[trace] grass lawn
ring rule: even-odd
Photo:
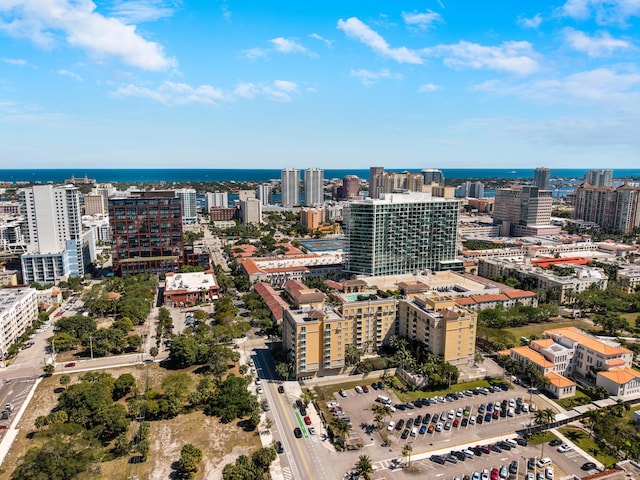
[[[632,313],[625,313],[621,314],[622,317],[627,320],[630,326],[632,327],[636,326],[637,319],[638,320],[640,320],[640,312],[636,312]]]
[[[557,438],[552,432],[548,431],[544,431],[539,433],[533,434],[528,440],[530,444],[535,445],[539,445],[543,443],[548,443],[553,440]]]
[[[555,402],[559,404],[564,408],[568,410],[572,409],[576,406],[591,402],[591,398],[579,389],[576,389],[576,396],[555,400]]]
[[[489,387],[490,385],[488,381],[484,380],[478,380],[469,382],[452,385],[450,389],[445,389],[434,391],[427,391],[427,392],[419,390],[413,391],[409,391],[405,393],[398,391],[395,392],[399,399],[406,402],[416,400],[416,399],[425,397],[442,396],[452,392],[458,392],[466,390],[472,390],[478,387]]]
[[[536,324],[532,324],[520,327],[508,328],[505,330],[513,334],[516,339],[520,339],[521,336],[529,338],[534,334],[540,338],[544,331],[556,328],[561,328],[573,326],[586,330],[595,328],[592,324],[583,320],[578,320],[568,319],[566,320],[555,321]]]
[[[563,427],[559,429],[559,431],[583,450],[596,458],[607,467],[612,467],[619,459],[606,453],[606,451],[598,446],[592,437],[591,437],[585,432],[580,429],[572,427]]]

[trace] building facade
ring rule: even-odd
[[[197,201],[195,189],[182,188],[175,191],[177,198],[179,198],[182,206],[182,220],[184,225],[193,225],[197,223]]]
[[[559,233],[561,228],[551,226],[552,192],[548,190],[542,190],[535,186],[517,186],[509,188],[496,190],[496,194],[493,215],[495,223],[501,225],[502,235],[521,236],[544,234]]]
[[[584,178],[586,183],[593,186],[609,187],[613,187],[613,170],[605,169],[594,169],[596,170],[591,170],[586,173]]]
[[[605,186],[593,186],[585,183],[577,187],[575,191],[574,219],[589,222],[593,222],[606,229],[619,230],[626,233],[630,232],[636,227],[640,226],[640,187],[635,187],[628,185],[624,185],[617,188]]]
[[[300,173],[298,169],[292,168],[286,168],[281,171],[281,203],[283,208],[290,208],[300,204]]]
[[[131,197],[113,197],[109,199],[109,214],[112,231],[112,252],[113,268],[117,275],[124,277],[141,273],[164,274],[168,272],[179,272],[184,253],[182,219],[182,204],[173,191],[150,191],[148,192],[134,192]]]
[[[550,190],[550,169],[546,167],[537,167],[534,172],[533,184],[541,190]]]
[[[228,203],[228,192],[207,192],[205,195],[205,207],[208,212],[212,207],[217,207],[228,208],[229,204]]]
[[[423,178],[423,185],[431,185],[432,183],[436,183],[444,187],[445,182],[445,178],[443,172],[438,169],[422,169],[421,174]]]
[[[27,287],[21,287],[17,288],[4,288],[0,289],[0,363],[3,363],[9,348],[38,318],[38,305],[35,288]]]
[[[368,199],[349,203],[348,227],[347,231],[349,250],[347,258],[346,271],[355,274],[374,276],[394,275],[426,270],[446,270],[450,262],[455,261],[457,232],[460,205],[458,200],[435,198],[428,194],[410,193],[384,195],[384,199]]]
[[[317,168],[310,168],[305,170],[304,177],[304,186],[305,204],[308,206],[318,206],[323,204],[324,200],[324,170]]]

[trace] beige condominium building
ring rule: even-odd
[[[453,298],[435,294],[427,294],[408,300],[401,300],[398,305],[398,332],[400,336],[423,342],[430,352],[442,356],[445,361],[455,364],[465,363],[473,359],[475,351],[475,342],[477,327],[477,314],[470,310],[458,306]]]

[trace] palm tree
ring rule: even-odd
[[[409,457],[407,463],[409,469],[411,466],[411,461],[412,445],[408,443],[403,447],[402,452],[402,457]]]
[[[370,480],[370,474],[374,472],[370,457],[366,455],[360,455],[357,463],[355,467],[355,473],[361,476],[366,480]]]
[[[351,429],[351,424],[342,419],[343,418],[335,417],[330,420],[330,427],[334,434],[339,437],[345,439],[347,435]]]
[[[378,431],[379,430],[381,430],[383,426],[384,422],[384,415],[380,413],[376,413],[374,416],[374,422],[376,423]]]
[[[595,433],[598,431],[604,417],[602,415],[600,409],[595,409],[589,411],[586,415],[584,420],[586,424],[590,425],[590,435],[595,437]]]

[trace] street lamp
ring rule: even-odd
[[[92,336],[89,336],[90,342],[90,350],[91,360],[93,360],[94,359],[92,343]]]

